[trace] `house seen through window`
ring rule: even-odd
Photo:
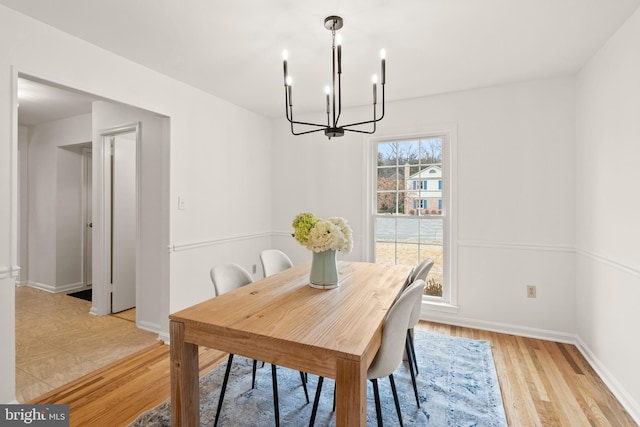
[[[374,224],[375,236],[375,262],[414,265],[418,264],[425,259],[432,258],[435,262],[427,279],[425,294],[434,297],[443,297],[446,235],[445,231],[447,217],[447,213],[443,208],[447,196],[443,187],[443,181],[447,179],[443,169],[443,144],[446,140],[446,136],[431,136],[423,139],[417,139],[377,143],[376,208]]]

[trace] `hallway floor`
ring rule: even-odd
[[[49,391],[150,345],[158,341],[158,334],[136,328],[135,323],[135,309],[109,316],[94,316],[88,313],[92,303],[62,293],[54,294],[28,287],[24,286],[16,288],[16,397],[19,402],[26,402]]]

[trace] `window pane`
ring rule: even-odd
[[[398,189],[398,176],[397,169],[394,165],[394,167],[384,167],[378,168],[377,190],[379,191],[390,190],[394,191]]]
[[[428,219],[420,219],[420,242],[423,243],[434,244],[438,244],[442,247],[443,239],[443,220],[439,218],[434,219],[430,218]]]
[[[383,193],[378,193],[377,198],[377,210],[378,214],[395,214],[398,208],[397,203],[397,198],[398,194],[395,192],[385,192]]]

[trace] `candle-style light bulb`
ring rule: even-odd
[[[381,59],[381,84],[384,85],[386,80],[386,53],[385,49],[382,49],[380,53]]]
[[[377,75],[373,75],[372,77],[373,91],[373,103],[374,105],[377,104],[377,82],[378,80]]]
[[[337,68],[337,72],[340,74],[342,71],[341,67],[342,57],[342,39],[340,35],[338,35],[340,34],[336,35],[337,53],[337,64],[338,62]]]
[[[287,50],[284,50],[282,54],[283,59],[284,77],[285,82],[285,86],[287,85],[288,71],[287,58],[288,60],[288,54]]]
[[[328,115],[330,112],[330,87],[327,85],[324,90],[326,95],[326,111]]]
[[[292,80],[291,76],[287,76],[285,80],[285,84],[286,86],[289,103],[290,108],[292,105]]]

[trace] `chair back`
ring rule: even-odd
[[[269,249],[261,252],[260,257],[261,262],[265,278],[287,269],[293,267],[293,263],[289,257],[283,252],[279,250],[275,249]]]
[[[434,260],[429,258],[420,263],[415,269],[413,274],[413,278],[412,282],[418,280],[422,280],[426,283],[428,275],[431,269],[434,264]]]
[[[403,286],[403,289],[409,286],[414,280],[415,267],[412,267],[411,271],[410,272],[407,277]]]
[[[417,280],[406,288],[388,312],[384,323],[382,341],[378,352],[368,371],[367,375],[368,379],[380,378],[388,376],[396,370],[402,361],[405,348],[406,330],[408,329],[409,317],[417,299],[421,300],[425,284],[424,280]]]
[[[420,264],[416,269],[414,276],[414,280],[422,280],[426,283],[428,275],[434,263],[434,259],[427,259]],[[409,325],[409,329],[413,328],[419,322],[420,318],[421,311],[422,305],[422,298],[416,299],[416,300],[410,316]]]
[[[225,293],[236,289],[253,282],[251,274],[238,264],[221,264],[213,267],[210,271],[210,276],[214,286],[216,296],[219,296]]]

